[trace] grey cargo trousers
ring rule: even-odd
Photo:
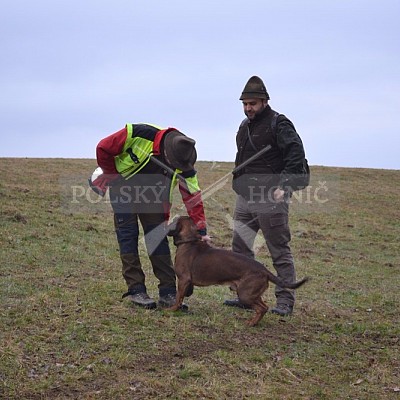
[[[261,230],[272,259],[273,265],[279,277],[288,282],[294,282],[296,278],[294,262],[289,243],[291,239],[291,235],[289,225],[289,206],[287,202],[280,203],[268,202],[261,203],[249,202],[243,197],[237,194],[234,216],[234,229],[232,245],[232,250],[245,255],[251,258],[255,258],[255,256],[253,248],[257,233]],[[276,285],[275,294],[278,304],[287,304],[293,306],[295,301],[295,294],[294,290],[281,288]]]

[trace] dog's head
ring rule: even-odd
[[[173,237],[175,243],[182,240],[188,240],[201,238],[194,223],[193,222],[190,217],[186,216],[181,216],[174,219],[172,223],[168,225],[168,231],[167,235]]]

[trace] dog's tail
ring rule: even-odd
[[[296,282],[289,283],[276,276],[271,272],[267,269],[267,271],[268,279],[275,284],[283,288],[286,288],[295,289],[301,286],[305,283],[310,280],[310,277],[305,277],[302,279]]]

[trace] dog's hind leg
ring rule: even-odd
[[[268,306],[266,304],[262,299],[262,295],[268,287],[268,281],[261,279],[255,279],[254,276],[251,276],[247,279],[245,279],[238,285],[237,292],[240,302],[251,307],[255,312],[255,316],[246,322],[247,326],[253,326],[257,324],[262,318],[268,310]]]
[[[268,311],[268,307],[262,299],[260,296],[253,305],[252,303],[252,307],[255,312],[255,313],[254,317],[247,321],[246,324],[250,327],[252,327],[256,325],[263,317],[267,312]]]

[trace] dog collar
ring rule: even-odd
[[[192,239],[183,240],[175,241],[174,239],[174,245],[178,247],[179,245],[187,243],[191,243],[199,241],[201,241],[201,239],[199,238],[194,238]]]

